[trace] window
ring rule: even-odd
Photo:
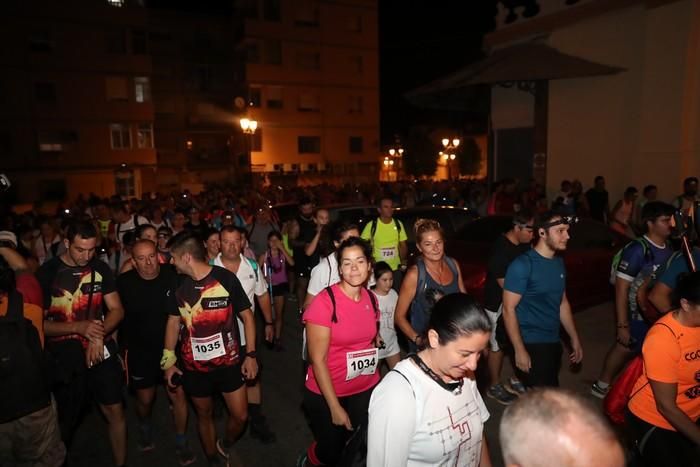
[[[106,31],[105,35],[106,41],[106,49],[108,53],[113,54],[125,54],[127,50],[126,43],[126,35],[124,29],[112,29]]]
[[[29,47],[31,51],[38,52],[51,52],[54,48],[53,38],[52,40],[51,33],[47,30],[41,30],[39,31],[35,31],[30,35],[29,40]]]
[[[129,101],[129,95],[127,81],[126,77],[113,76],[109,76],[105,78],[106,88],[106,96],[108,101]]]
[[[44,82],[35,83],[35,97],[37,101],[44,103],[56,103],[56,91],[54,83]]]
[[[307,93],[302,93],[299,97],[298,110],[304,112],[314,112],[319,111],[320,108],[318,96],[313,94]]]
[[[251,19],[259,19],[258,6],[258,0],[242,0],[239,7],[243,17]]]
[[[139,103],[147,102],[151,100],[150,89],[150,81],[148,77],[134,77],[135,93],[135,101]]]
[[[283,109],[283,94],[282,87],[267,87],[266,90],[266,98],[267,108],[274,109]]]
[[[316,136],[298,136],[298,153],[302,154],[305,153],[321,153],[321,141],[320,137]]]
[[[107,4],[114,7],[123,7],[125,3],[125,0],[107,0]]]
[[[363,57],[361,56],[351,56],[349,62],[350,60],[350,66],[352,71],[359,73],[363,72]]]
[[[346,30],[350,32],[362,32],[362,16],[349,16],[346,20]]]
[[[258,42],[251,41],[245,44],[246,58],[246,62],[255,64],[260,63],[260,55],[259,46]]]
[[[249,107],[253,107],[257,108],[261,107],[261,100],[262,102],[261,93],[261,87],[251,87],[249,90],[249,98],[248,103]]]
[[[315,0],[297,0],[296,11],[295,25],[301,27],[319,27],[319,10]]]
[[[137,127],[137,147],[145,149],[152,149],[154,146],[153,132],[153,128],[152,124],[149,123],[145,124],[139,124]]]
[[[258,128],[250,137],[250,151],[261,152],[263,149],[263,144],[262,129]]]
[[[136,195],[135,186],[135,179],[133,170],[121,169],[116,172],[115,177],[115,188],[116,194],[122,197],[132,197]]]
[[[363,138],[361,137],[355,136],[351,136],[349,139],[349,152],[352,154],[359,154],[363,153]]]
[[[66,149],[66,145],[77,142],[78,136],[75,131],[43,130],[38,133],[38,148],[41,153],[56,152],[61,152]]]
[[[148,53],[148,44],[147,35],[146,31],[142,30],[132,30],[131,35],[131,41],[132,53],[136,55],[144,55]]]
[[[265,21],[281,21],[281,9],[280,0],[264,0],[263,5],[263,13]]]
[[[320,53],[316,52],[298,52],[296,58],[296,62],[298,67],[302,69],[315,70],[320,70]]]
[[[110,131],[111,141],[111,145],[112,149],[131,149],[131,138],[130,129],[128,125],[124,124],[111,124],[109,127]]]
[[[363,113],[363,96],[350,96],[349,101],[349,113],[353,114],[354,113],[360,114]]]
[[[280,40],[273,39],[269,39],[265,41],[265,60],[266,64],[279,65],[282,63],[282,49]]]

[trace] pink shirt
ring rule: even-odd
[[[369,295],[369,291],[362,289],[360,302],[356,302],[346,296],[339,284],[331,286],[336,302],[336,310],[337,322],[332,322],[332,303],[328,294],[325,290],[316,296],[304,313],[303,318],[306,322],[330,328],[331,332],[327,361],[332,383],[337,396],[341,397],[361,393],[374,387],[379,381],[379,370],[371,375],[360,375],[347,381],[347,352],[375,349],[374,341],[377,331],[377,324],[379,317],[374,310]],[[312,365],[307,370],[306,387],[311,391],[321,395],[320,389],[315,378]]]

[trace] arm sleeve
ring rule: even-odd
[[[416,424],[415,396],[410,385],[401,375],[389,372],[382,382],[374,390],[371,397],[369,409],[367,467],[405,467],[408,462],[408,457]]]
[[[623,250],[616,272],[616,277],[618,277],[631,283],[644,267],[644,248],[638,241]]]
[[[678,383],[678,363],[681,357],[679,345],[675,337],[666,326],[657,325],[652,327],[646,337],[644,342],[642,351],[643,355],[645,372],[648,379],[664,383]]]
[[[327,279],[329,275],[330,271],[328,271],[328,263],[324,257],[312,270],[307,288],[307,293],[314,295],[318,295],[327,285]]]
[[[529,260],[525,258],[525,255],[521,255],[514,260],[509,266],[505,274],[504,289],[505,290],[522,295],[525,293],[530,272]]]
[[[332,307],[332,303],[328,294],[326,292],[317,294],[303,314],[303,321],[331,328]]]

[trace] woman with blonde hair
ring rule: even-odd
[[[459,292],[466,293],[458,263],[452,258],[445,256],[445,247],[444,232],[440,225],[437,221],[429,219],[418,219],[414,227],[417,247],[420,253],[415,264],[408,269],[401,287],[395,313],[395,321],[396,325],[406,337],[412,352],[424,347],[425,337],[432,307],[443,296]],[[410,322],[408,315],[410,308]]]

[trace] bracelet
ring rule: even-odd
[[[265,322],[265,326],[273,326],[274,324],[275,323],[269,322]]]
[[[163,354],[160,362],[160,366],[161,370],[166,370],[176,364],[177,358],[174,351],[167,349],[163,349]]]
[[[245,356],[251,358],[257,358],[257,353],[256,351],[246,352]]]
[[[618,324],[617,327],[618,329],[623,328],[629,328],[629,323],[621,323],[623,324]]]

